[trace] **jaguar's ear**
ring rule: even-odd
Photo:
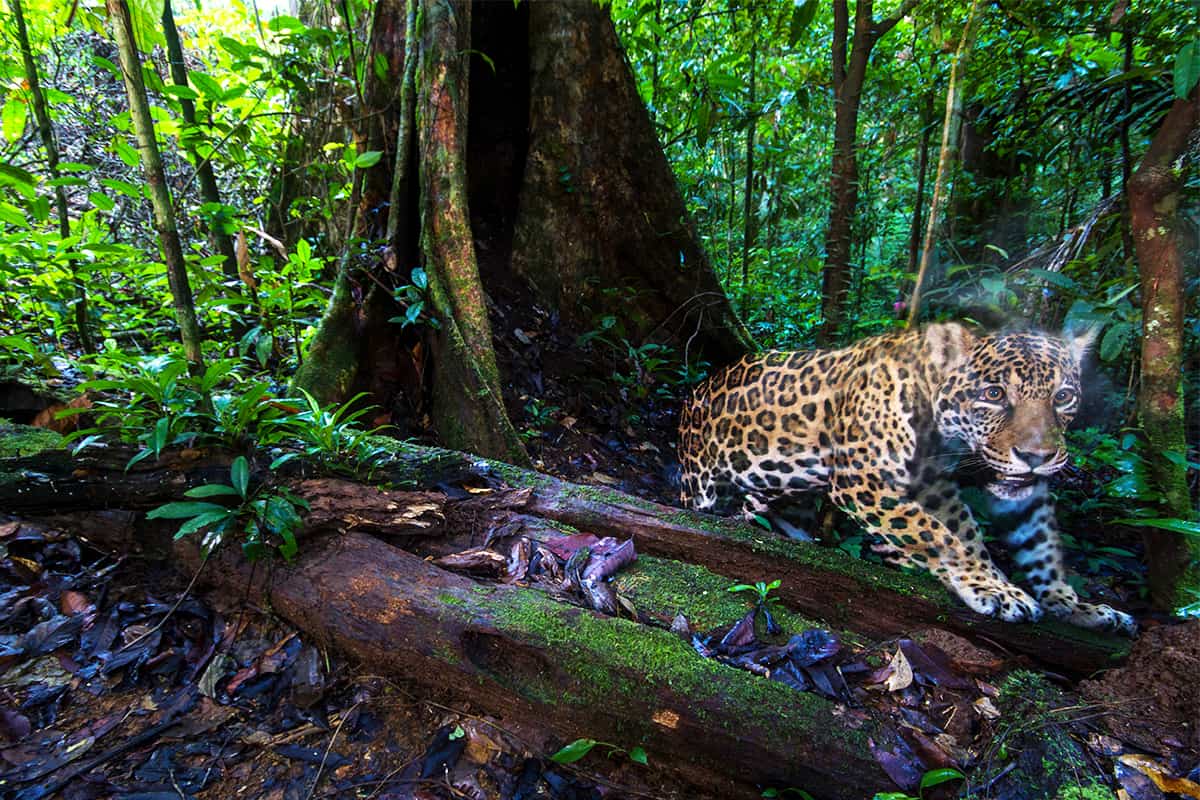
[[[1101,325],[1092,324],[1084,326],[1066,328],[1063,332],[1062,336],[1075,363],[1080,364],[1095,343],[1101,330]]]
[[[967,362],[976,343],[976,337],[962,324],[950,322],[933,324],[926,327],[923,333],[923,350],[929,361],[940,373],[944,374],[961,366]]]

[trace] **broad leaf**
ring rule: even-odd
[[[160,506],[147,513],[147,519],[185,519],[202,514],[217,513],[225,514],[230,510],[225,507],[214,503],[204,502],[177,501]]]
[[[583,758],[598,744],[597,740],[582,738],[574,741],[562,748],[550,757],[552,761],[565,764],[573,763]]]
[[[241,497],[246,498],[249,479],[249,468],[247,459],[243,456],[238,456],[231,465],[231,479],[233,487]]]

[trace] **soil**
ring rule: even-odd
[[[1108,672],[1099,679],[1080,683],[1079,691],[1085,698],[1106,709],[1105,725],[1114,736],[1140,748],[1193,765],[1200,759],[1200,692],[1197,688],[1197,679],[1200,674],[1200,620],[1181,624],[1160,626],[1144,630],[1124,665]]]

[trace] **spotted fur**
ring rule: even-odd
[[[682,412],[679,444],[684,504],[707,511],[739,498],[744,516],[765,515],[791,535],[808,538],[776,512],[802,495],[822,492],[882,541],[881,548],[894,560],[927,568],[976,612],[1010,621],[1038,620],[1044,611],[1083,627],[1135,633],[1133,618],[1108,606],[1082,602],[1066,580],[1053,504],[1045,481],[1067,461],[1063,431],[1078,409],[1080,393],[1079,363],[1091,335],[1066,340],[1038,333],[1010,333],[976,336],[959,324],[948,323],[868,339],[838,351],[772,352],[743,358],[699,385]],[[1032,595],[1013,584],[993,562],[970,510],[960,499],[958,486],[941,474],[956,454],[948,443],[956,443],[995,475],[988,487],[994,516],[1030,585]]]

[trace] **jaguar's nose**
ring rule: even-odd
[[[1025,464],[1032,471],[1052,460],[1057,456],[1057,451],[1045,451],[1041,452],[1023,451],[1014,448],[1012,452],[1016,460]]]

